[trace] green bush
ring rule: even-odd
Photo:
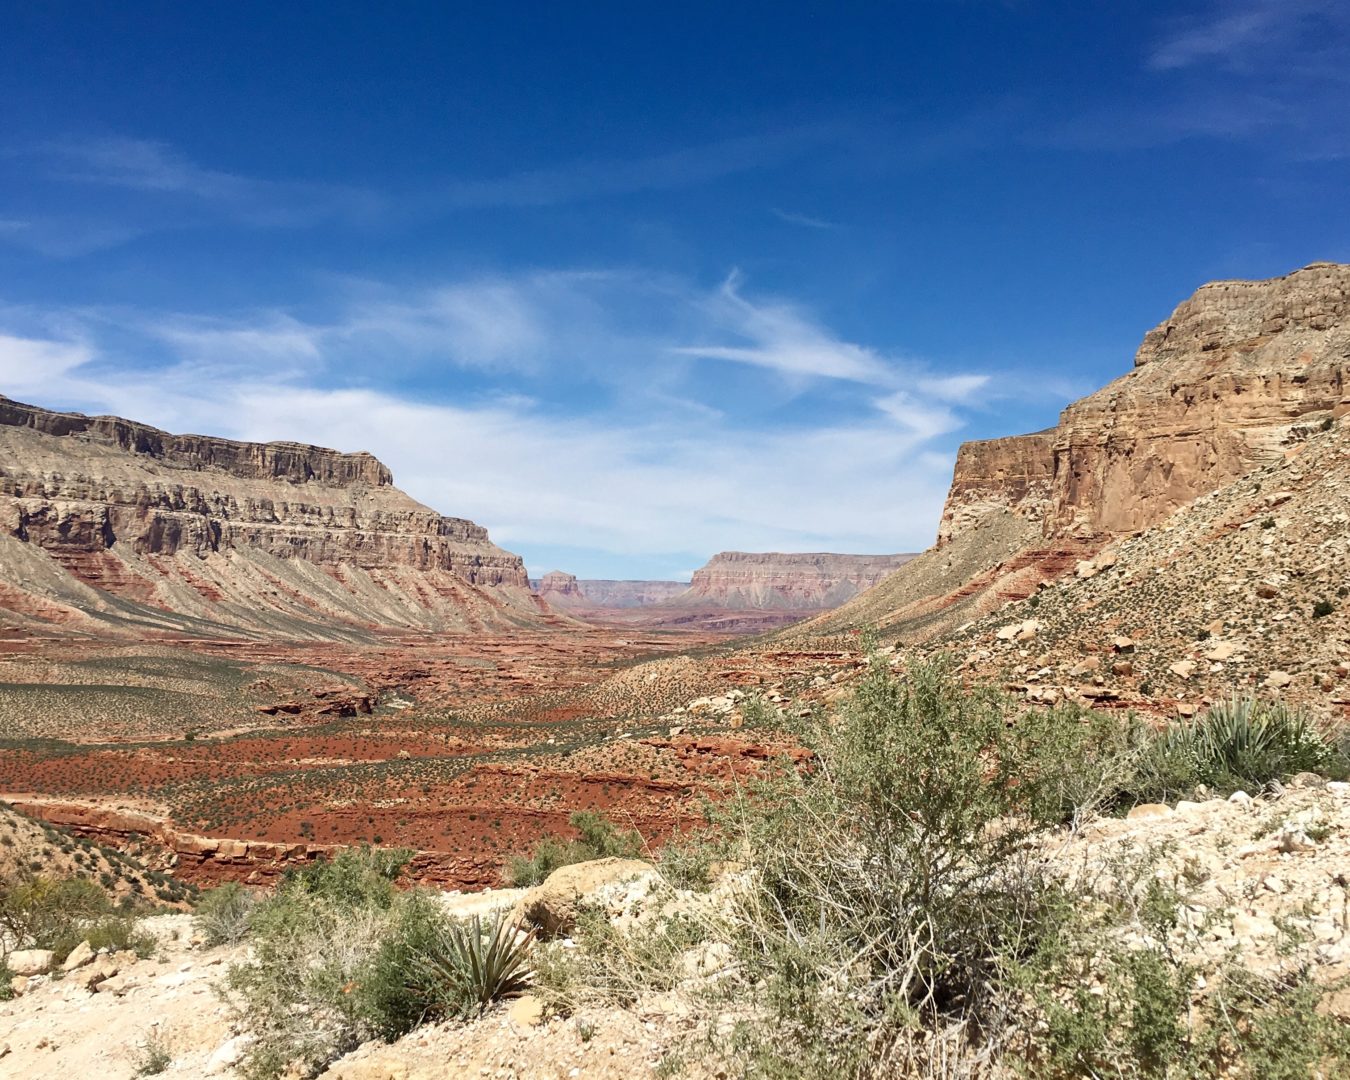
[[[44,946],[53,950],[58,961],[63,961],[82,941],[87,941],[93,950],[124,951],[132,951],[142,959],[152,956],[157,948],[157,942],[152,935],[140,929],[136,920],[130,916],[118,915],[107,915],[90,922],[75,922],[67,926],[65,930],[51,937]]]
[[[621,829],[600,814],[579,810],[570,816],[569,823],[579,834],[577,839],[569,841],[547,836],[538,844],[530,858],[515,856],[508,863],[506,870],[507,881],[514,887],[529,887],[541,883],[555,870],[563,866],[608,857],[635,858],[643,851],[642,837],[635,831]]]
[[[517,942],[512,930],[497,926],[489,937],[452,923],[435,897],[421,891],[399,892],[393,884],[408,862],[409,853],[354,849],[287,877],[273,896],[257,903],[250,916],[251,958],[230,968],[227,981],[238,1002],[238,1021],[256,1037],[243,1066],[246,1076],[271,1079],[294,1066],[311,1076],[326,1064],[371,1038],[394,1039],[433,1016],[461,1016],[523,985],[525,944]]]
[[[202,894],[195,911],[194,925],[208,946],[236,944],[247,934],[253,910],[256,904],[256,898],[238,882],[228,882]]]
[[[764,1017],[740,1022],[722,1048],[753,1076],[863,1075],[868,1069],[901,1068],[915,1024],[941,1028],[979,1014],[1000,1038],[1003,972],[1008,962],[1030,951],[1065,903],[1060,889],[1028,853],[1028,839],[1109,791],[1114,756],[1089,761],[1092,729],[1077,710],[1021,714],[998,692],[964,689],[940,663],[912,668],[903,680],[874,663],[837,724],[819,723],[808,740],[815,760],[805,772],[785,767],[716,814],[748,876],[747,886],[732,893],[724,935],[736,958],[737,976],[720,984],[730,997],[752,996],[764,1005]]]
[[[77,878],[61,879],[38,875],[23,874],[0,883],[0,938],[7,940],[12,948],[55,948],[84,925],[111,912],[111,906],[105,893],[89,880]],[[69,943],[67,951],[79,943],[80,937]]]
[[[437,925],[435,934],[411,955],[408,967],[409,979],[427,1003],[429,1011],[439,1016],[465,1019],[482,1014],[491,1003],[523,992],[531,983],[530,954],[531,935],[522,933],[518,925],[499,915],[486,929],[477,915],[467,923],[442,922]]]
[[[132,1059],[133,1077],[143,1077],[159,1075],[166,1071],[172,1063],[173,1057],[170,1049],[161,1035],[152,1032],[146,1039],[145,1044]]]
[[[1174,800],[1188,795],[1201,785],[1223,794],[1241,789],[1253,792],[1264,789],[1273,781],[1301,771],[1323,771],[1336,765],[1337,752],[1307,714],[1275,702],[1235,698],[1212,707],[1198,718],[1173,725],[1155,737],[1137,761],[1134,778],[1125,789],[1134,802]]]

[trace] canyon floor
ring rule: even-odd
[[[366,842],[417,848],[419,878],[448,887],[477,888],[498,884],[504,862],[547,834],[562,831],[575,810],[600,810],[636,829],[654,846],[676,829],[700,819],[700,802],[771,755],[775,736],[756,728],[753,702],[818,696],[838,669],[857,670],[857,649],[784,648],[767,641],[740,642],[706,631],[634,633],[631,628],[569,627],[544,632],[389,637],[373,648],[329,643],[286,645],[203,639],[132,644],[66,636],[11,636],[0,645],[0,797],[26,812],[114,845],[133,844],[150,864],[201,885],[233,877],[263,882],[330,846]]]

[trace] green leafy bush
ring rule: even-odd
[[[529,858],[515,856],[508,863],[505,876],[513,887],[527,887],[539,884],[555,870],[563,866],[608,857],[634,858],[642,852],[642,837],[635,830],[623,830],[598,813],[580,810],[570,816],[569,823],[579,834],[577,839],[569,840],[547,837],[539,843]]]
[[[77,878],[61,879],[26,873],[0,883],[0,936],[9,941],[13,948],[55,948],[84,925],[111,912],[111,906],[105,893],[91,881]],[[69,944],[66,952],[80,942],[78,938]]]
[[[1302,771],[1322,771],[1336,763],[1337,751],[1306,714],[1276,702],[1234,698],[1212,707],[1196,719],[1175,724],[1154,738],[1136,763],[1134,779],[1126,785],[1126,792],[1135,802],[1172,800],[1191,794],[1200,784],[1222,793],[1238,790],[1259,791],[1275,780]]]
[[[432,1016],[463,1016],[524,985],[527,942],[518,941],[510,928],[497,925],[490,935],[452,923],[435,897],[422,891],[399,892],[394,886],[411,853],[353,849],[287,877],[273,896],[257,903],[250,916],[251,959],[230,968],[227,981],[238,1002],[238,1021],[255,1036],[244,1065],[245,1074],[257,1078],[273,1078],[295,1067],[308,1076],[369,1038],[395,1039]]]

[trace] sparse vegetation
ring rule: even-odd
[[[1130,802],[1164,801],[1188,796],[1201,785],[1224,794],[1240,789],[1256,793],[1275,780],[1299,772],[1343,768],[1339,753],[1306,714],[1276,702],[1234,698],[1216,705],[1196,719],[1175,724],[1151,739],[1138,756],[1132,779],[1125,784],[1122,794]]]
[[[519,888],[538,884],[561,866],[607,857],[635,858],[642,852],[642,839],[636,831],[621,829],[602,815],[587,811],[577,811],[570,816],[569,822],[579,835],[577,839],[569,840],[547,837],[538,844],[530,857],[513,857],[507,865],[506,876],[511,885]]]
[[[486,931],[478,922],[463,926],[450,921],[436,899],[423,891],[399,892],[393,885],[412,853],[366,849],[346,850],[333,859],[288,876],[275,895],[257,904],[251,915],[252,958],[229,969],[228,984],[240,1000],[239,1019],[256,1037],[244,1066],[247,1076],[270,1079],[295,1066],[308,1076],[368,1038],[396,1038],[430,1017],[468,1017],[495,999],[517,992],[527,981],[527,942],[519,939],[513,927],[497,922]]]
[[[539,991],[556,1011],[602,1002],[621,1006],[679,985],[713,958],[718,972],[694,993],[705,1022],[667,1062],[711,1056],[733,1075],[770,1078],[988,1075],[996,1067],[1054,1080],[1090,1076],[1161,1078],[1308,1076],[1313,1065],[1350,1065],[1350,1034],[1318,1009],[1328,991],[1297,964],[1261,977],[1231,965],[1209,973],[1209,985],[1164,943],[1180,918],[1182,897],[1155,874],[1159,850],[1122,855],[1084,883],[1038,858],[1037,834],[1102,806],[1113,807],[1164,786],[1240,783],[1253,788],[1287,772],[1328,765],[1329,745],[1305,717],[1275,705],[1237,701],[1159,735],[1139,724],[1065,708],[1023,713],[996,692],[964,689],[940,663],[894,677],[884,665],[872,665],[838,723],[819,723],[811,734],[812,762],[804,771],[785,766],[713,812],[718,837],[681,845],[705,868],[714,856],[733,860],[740,881],[703,915],[680,914],[620,930],[597,913],[580,921],[574,950],[548,946],[539,958]],[[1146,935],[1143,947],[1127,947],[1122,935],[1133,926]]]
[[[173,1055],[165,1039],[155,1031],[146,1036],[144,1044],[133,1057],[132,1064],[133,1074],[136,1078],[159,1075],[167,1070],[173,1061]]]
[[[208,946],[237,943],[246,935],[256,901],[255,897],[238,882],[228,882],[202,894],[195,911],[195,926]]]

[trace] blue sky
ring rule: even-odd
[[[586,577],[679,577],[720,549],[914,551],[931,543],[958,442],[1048,427],[1064,404],[1127,370],[1141,335],[1206,279],[1271,276],[1318,259],[1350,260],[1350,5],[1287,0],[1115,4],[1062,0],[911,0],[906,3],[581,4],[7,4],[0,13],[0,393],[48,406],[124,414],[169,428],[260,439],[287,438],[378,453],[405,489],[443,512],[475,519],[537,572],[559,567]]]

